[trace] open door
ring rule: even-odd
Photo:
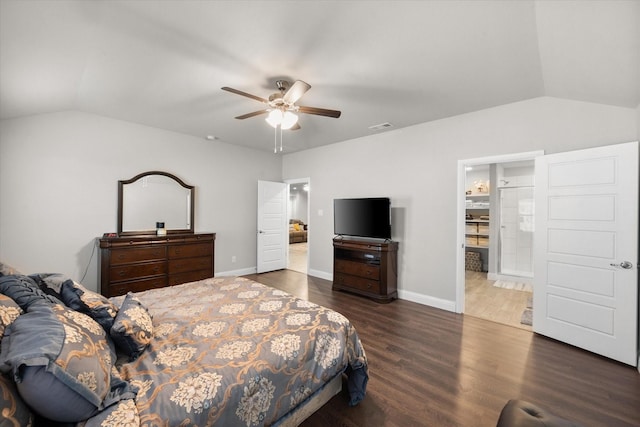
[[[628,143],[543,156],[536,159],[535,172],[536,176],[533,331],[636,367],[638,354],[637,314],[638,292],[638,142]]]
[[[278,182],[258,181],[257,246],[257,274],[286,268],[287,262],[286,256],[288,239],[287,226],[287,184]]]

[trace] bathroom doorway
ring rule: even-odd
[[[464,194],[462,233],[464,256],[458,281],[462,283],[462,298],[459,292],[457,310],[466,314],[532,331],[533,301],[533,229],[534,155],[525,153],[514,158],[503,156],[496,158],[487,158],[485,163],[479,158],[464,165],[462,185],[458,186]]]

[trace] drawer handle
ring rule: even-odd
[[[124,270],[120,270],[122,271],[119,271],[118,275],[121,277],[125,276],[126,275],[126,271]]]
[[[371,289],[372,287],[373,286],[369,283],[367,283],[367,289]]]
[[[181,253],[181,249],[176,248],[175,251],[176,254],[180,254]]]

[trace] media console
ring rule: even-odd
[[[387,303],[397,298],[397,258],[398,242],[389,241],[375,242],[338,237],[333,239],[334,253],[333,284],[332,289],[351,292],[371,298],[379,302]]]

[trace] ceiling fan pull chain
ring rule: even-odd
[[[283,135],[282,131],[282,127],[281,125],[279,126],[280,130],[280,152],[284,151],[283,150],[283,144],[282,139]]]
[[[274,128],[274,154],[278,153],[277,152],[277,128]]]

